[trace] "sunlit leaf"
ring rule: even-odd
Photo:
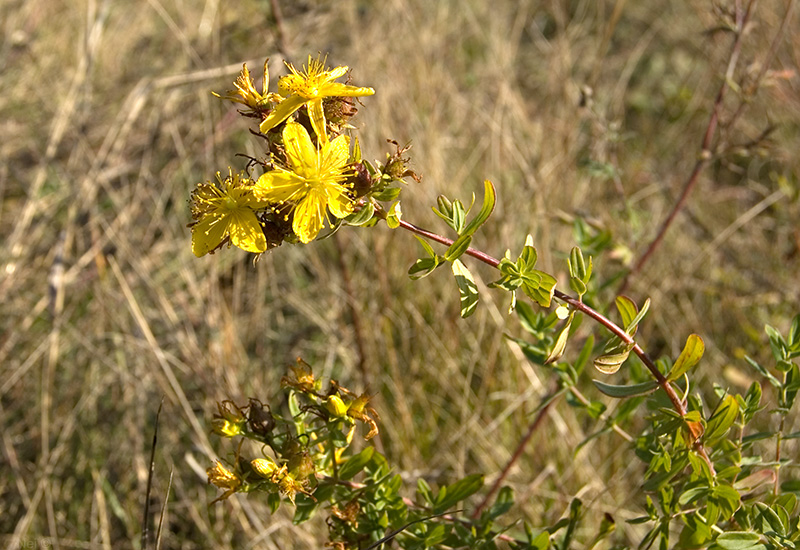
[[[475,312],[478,301],[478,293],[477,286],[471,273],[461,261],[457,259],[452,263],[452,269],[460,294],[460,304],[461,302],[460,314],[462,318],[467,318]]]
[[[760,542],[761,537],[756,533],[731,531],[720,534],[715,540],[716,544],[725,550],[765,550],[766,546]]]
[[[443,260],[438,257],[430,258],[419,259],[409,268],[408,273],[409,277],[414,280],[420,279],[428,275],[440,265],[444,264]]]
[[[615,304],[621,316],[623,327],[627,327],[634,318],[638,312],[638,308],[633,300],[623,295],[616,297]]]
[[[703,355],[704,351],[704,342],[697,334],[691,334],[688,338],[686,343],[681,353],[668,374],[666,378],[671,382],[679,379],[687,372],[699,362]]]
[[[449,247],[444,256],[445,260],[451,262],[457,259],[466,252],[471,243],[472,237],[469,235],[463,235],[455,240],[453,244]]]
[[[343,220],[348,224],[354,226],[360,226],[369,222],[373,217],[375,209],[372,202],[367,202],[360,210],[349,215]]]
[[[711,442],[724,436],[735,421],[739,413],[739,408],[738,403],[733,396],[727,395],[717,406],[708,420],[706,424],[705,441]]]
[[[489,180],[485,180],[484,185],[484,198],[482,207],[477,216],[470,221],[460,234],[462,235],[472,235],[490,216],[494,209],[496,202],[496,192],[494,186]]]
[[[560,331],[557,337],[554,345],[550,353],[545,361],[545,365],[558,361],[563,354],[566,348],[570,330],[574,315],[574,311],[569,314],[568,319]]]

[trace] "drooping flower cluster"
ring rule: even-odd
[[[370,397],[366,394],[356,394],[331,379],[329,389],[323,390],[322,381],[316,378],[308,364],[298,358],[297,364],[291,367],[290,374],[282,379],[281,383],[289,395],[290,415],[282,416],[272,412],[269,406],[256,399],[251,399],[247,405],[240,406],[228,400],[218,403],[218,411],[212,422],[212,432],[219,437],[240,441],[235,457],[228,466],[218,461],[206,471],[209,482],[224,491],[216,500],[223,500],[238,492],[245,493],[260,491],[287,498],[293,503],[297,494],[310,494],[321,481],[335,475],[340,465],[346,461],[345,454],[352,443],[359,423],[363,425],[367,432],[363,439],[368,440],[378,435],[377,413],[369,406]],[[256,443],[264,451],[254,458],[243,458],[241,442],[246,439]]]
[[[352,128],[348,122],[357,111],[354,99],[374,94],[373,88],[353,86],[335,81],[348,73],[348,67],[325,68],[325,59],[309,59],[301,71],[286,62],[289,73],[278,81],[279,93],[268,92],[269,72],[265,62],[261,92],[256,86],[245,63],[231,91],[220,97],[242,105],[241,115],[259,119],[259,132],[267,147],[265,157],[252,159],[246,171],[236,173],[230,168],[226,177],[217,174],[217,181],[198,184],[190,200],[192,219],[192,249],[196,257],[211,253],[228,244],[258,255],[287,241],[309,243],[318,237],[326,224],[334,231],[342,224],[367,225],[382,217],[395,227],[400,214],[399,202],[385,208],[377,201],[394,201],[400,189],[389,185],[406,177],[418,178],[407,166],[407,160],[399,156],[408,149],[400,149],[377,169],[362,159],[357,140],[351,152],[351,137],[343,133]]]

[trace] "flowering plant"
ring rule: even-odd
[[[418,480],[416,500],[400,496],[403,481],[370,442],[379,435],[379,418],[366,393],[355,393],[330,380],[327,390],[301,359],[282,383],[288,397],[273,407],[253,398],[245,406],[223,400],[213,422],[213,432],[222,438],[248,440],[260,444],[260,456],[246,458],[241,441],[228,465],[219,461],[207,471],[209,482],[224,491],[217,501],[238,493],[265,492],[273,512],[285,501],[295,507],[295,523],[304,521],[326,504],[331,547],[373,549],[395,538],[403,548],[458,547],[496,549],[498,542],[525,549],[568,548],[584,518],[583,503],[577,498],[570,503],[565,517],[554,524],[512,532],[494,524],[513,507],[513,492],[501,483],[552,404],[561,396],[606,426],[596,436],[614,432],[625,440],[634,454],[644,462],[642,514],[628,523],[648,525],[640,546],[737,549],[794,548],[800,538],[795,482],[780,485],[782,440],[800,436],[783,432],[800,387],[800,316],[795,317],[787,337],[767,326],[776,366],[770,370],[751,360],[750,365],[776,390],[781,426],[777,431],[744,435],[750,422],[763,409],[761,384],[755,380],[743,396],[718,387],[711,407],[692,389],[690,376],[706,349],[701,336],[691,334],[678,358],[653,359],[634,339],[650,305],[620,295],[614,302],[620,322],[615,322],[591,306],[599,291],[593,279],[593,258],[581,248],[603,248],[588,237],[568,253],[566,282],[572,294],[561,291],[556,275],[537,269],[538,254],[530,235],[517,256],[508,251],[500,260],[471,246],[474,235],[493,213],[497,198],[494,185],[486,180],[480,207],[440,196],[434,211],[453,233],[453,239],[421,228],[401,218],[399,181],[421,179],[409,168],[408,147],[396,145],[383,164],[364,161],[358,142],[347,133],[356,110],[353,98],[373,95],[373,89],[334,82],[348,73],[347,66],[325,69],[325,61],[310,59],[302,72],[287,64],[290,74],[279,79],[280,94],[267,92],[268,72],[265,65],[263,91],[257,92],[246,66],[226,99],[245,105],[242,115],[256,118],[268,152],[245,170],[197,186],[191,197],[193,253],[201,257],[228,244],[259,255],[286,242],[307,244],[320,237],[326,225],[332,233],[345,225],[373,226],[383,219],[390,228],[401,228],[418,236],[425,254],[409,268],[410,278],[421,279],[443,265],[450,265],[459,293],[462,317],[472,316],[478,305],[478,285],[462,258],[469,257],[497,269],[499,278],[489,286],[510,293],[510,312],[515,310],[528,337],[512,338],[530,361],[553,371],[557,388],[543,399],[528,436],[468,518],[455,508],[483,489],[483,475],[471,474],[435,490]],[[626,403],[615,409],[578,391],[577,380],[589,364],[606,377],[616,373],[635,356],[640,362],[631,368],[633,383],[613,384],[593,379],[595,389],[606,398]],[[610,331],[611,336],[596,345],[594,335],[587,336],[577,357],[569,358],[566,347],[584,316]],[[589,549],[614,532],[614,518],[606,516],[584,542]],[[622,428],[645,402],[649,408],[644,429],[635,437]],[[775,438],[776,461],[765,460],[754,449],[754,440]],[[358,423],[367,430],[362,444],[354,437]],[[441,254],[428,241],[447,246]]]

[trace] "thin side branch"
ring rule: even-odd
[[[737,5],[736,16],[736,37],[732,46],[724,79],[721,84],[714,103],[712,113],[705,131],[697,161],[678,198],[672,209],[662,224],[656,236],[623,280],[619,293],[624,293],[632,278],[636,276],[658,248],[663,240],[665,235],[678,215],[683,209],[690,195],[699,181],[699,177],[715,155],[712,149],[712,142],[715,136],[719,122],[720,113],[725,96],[734,75],[734,70],[740,55],[745,28],[750,18],[756,0],[750,0],[743,14]]]

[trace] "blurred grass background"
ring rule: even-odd
[[[576,215],[611,233],[617,248],[594,261],[598,281],[611,280],[653,237],[692,168],[727,61],[732,35],[716,27],[729,2],[395,0],[281,1],[282,25],[278,27],[269,1],[166,0],[6,0],[0,7],[2,25],[0,99],[0,247],[0,413],[2,424],[0,483],[0,534],[10,547],[138,548],[155,415],[163,397],[152,512],[168,506],[163,545],[172,548],[320,548],[326,528],[321,520],[295,529],[283,511],[272,518],[261,499],[240,497],[209,507],[217,492],[206,484],[204,468],[234,450],[209,439],[209,422],[219,399],[275,398],[285,368],[299,356],[352,389],[370,388],[381,416],[381,445],[409,480],[409,496],[419,475],[435,483],[478,471],[494,477],[507,461],[551,382],[548,372],[530,366],[502,332],[519,333],[502,294],[485,291],[477,315],[462,322],[455,285],[445,271],[413,284],[405,274],[420,248],[412,236],[383,228],[342,230],[335,238],[303,247],[283,246],[253,263],[238,249],[197,260],[190,251],[188,194],[196,183],[247,161],[235,153],[261,153],[232,105],[210,96],[229,89],[244,60],[257,76],[265,57],[270,57],[274,89],[284,58],[301,65],[308,54],[329,53],[329,63],[352,66],[353,84],[375,87],[355,120],[365,157],[381,159],[389,149],[386,138],[413,142],[413,168],[425,178],[404,191],[404,219],[439,230],[430,208],[439,193],[468,201],[486,177],[497,183],[499,207],[474,244],[496,256],[534,236],[542,268],[564,275]],[[650,295],[654,306],[639,339],[652,354],[676,357],[690,331],[703,335],[708,350],[700,380],[740,390],[749,382],[744,353],[770,364],[763,323],[785,330],[800,301],[798,203],[800,132],[800,38],[791,23],[757,96],[733,130],[723,126],[740,101],[734,91],[722,109],[723,131],[731,146],[754,140],[771,124],[776,130],[750,151],[738,148],[712,164],[662,246],[627,293],[640,303]],[[637,544],[641,533],[623,521],[639,514],[641,467],[621,440],[602,436],[574,454],[575,445],[599,426],[562,403],[552,413],[510,478],[518,492],[518,516],[541,526],[560,517],[572,496],[581,496],[598,522],[605,511],[617,517],[617,542]],[[743,48],[737,76],[757,74],[784,15],[785,1],[760,1]],[[175,470],[171,499],[163,502],[170,470]],[[493,273],[475,265],[476,276],[488,283]],[[612,304],[614,284],[603,294]]]

